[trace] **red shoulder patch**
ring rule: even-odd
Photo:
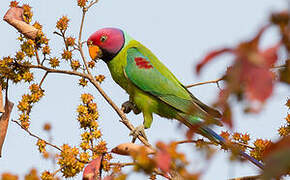
[[[137,57],[133,60],[135,60],[135,62],[139,69],[148,69],[152,68],[153,70],[153,66],[150,64],[151,63],[144,58],[142,57]]]

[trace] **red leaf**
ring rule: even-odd
[[[250,45],[253,47],[251,48],[258,49],[258,45],[260,38],[265,31],[266,29],[270,27],[270,24],[266,25],[260,29],[256,36],[250,41],[248,42],[248,46]]]
[[[263,102],[272,94],[273,88],[273,76],[269,69],[264,67],[256,66],[247,62],[243,63],[243,67],[242,80],[245,82],[246,90],[247,97],[252,100],[257,100],[261,102]]]
[[[207,54],[205,58],[196,66],[196,70],[197,74],[199,74],[202,67],[210,61],[217,56],[227,52],[233,53],[234,52],[233,49],[228,48],[224,48],[222,49],[216,50],[211,52]]]
[[[163,150],[162,151],[158,151],[156,154],[156,158],[157,166],[158,167],[163,171],[165,172],[169,172],[171,163],[171,158],[170,154],[167,151]]]
[[[166,173],[169,172],[171,164],[171,155],[169,154],[167,145],[166,145],[162,142],[158,142],[156,145],[158,148],[159,149],[156,154],[155,159],[158,169],[159,168],[164,172]]]
[[[228,125],[232,130],[233,125],[232,120],[232,112],[230,107],[228,103],[225,103],[223,107],[223,115],[221,119],[221,121]]]
[[[90,162],[85,168],[83,174],[83,180],[95,180],[100,179],[101,175],[101,164],[103,156],[100,156]]]
[[[277,52],[281,44],[282,43],[277,43],[277,44],[261,52],[261,56],[264,57],[265,65],[267,65],[267,67],[270,67],[274,65],[278,58]]]

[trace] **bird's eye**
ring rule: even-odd
[[[107,39],[107,36],[101,36],[100,41],[103,42]]]

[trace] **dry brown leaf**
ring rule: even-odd
[[[4,111],[5,109],[5,111],[0,118],[0,158],[2,155],[2,149],[6,134],[8,126],[9,118],[10,118],[10,114],[12,110],[14,104],[8,100],[8,99],[6,96]]]
[[[8,23],[14,27],[22,34],[28,38],[32,39],[34,40],[37,36],[39,30],[34,27],[33,26],[26,23],[23,19],[23,13],[24,11],[22,7],[11,7],[6,13],[2,20],[4,20]]]
[[[5,112],[3,104],[3,99],[2,88],[0,84],[0,113],[4,113]]]
[[[154,149],[153,151],[152,149],[148,147],[143,145],[139,145],[132,143],[125,143],[121,144],[112,149],[111,153],[112,152],[116,154],[129,156],[127,155],[129,155],[134,152],[138,152],[139,151],[141,147],[145,147],[145,151],[149,154],[153,154],[154,153]]]

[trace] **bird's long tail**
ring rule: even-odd
[[[223,145],[227,144],[226,143],[225,139],[219,135],[211,129],[207,127],[200,127],[199,129],[201,130],[202,134],[208,138],[215,141],[220,144]],[[258,167],[262,169],[264,169],[264,165],[254,158],[246,153],[240,150],[239,152],[240,156],[241,156],[246,159],[253,163],[254,164]]]

